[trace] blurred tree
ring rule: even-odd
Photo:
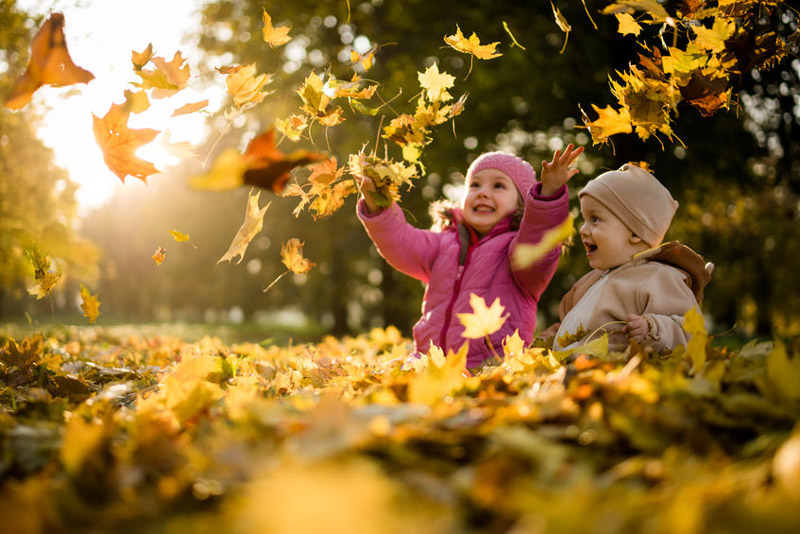
[[[30,111],[14,113],[4,109],[0,113],[0,316],[16,314],[37,308],[34,298],[27,294],[26,285],[32,285],[33,269],[24,251],[35,245],[52,258],[55,268],[64,274],[65,281],[73,276],[85,279],[91,278],[98,253],[93,245],[80,237],[75,230],[77,220],[74,197],[75,186],[69,179],[66,172],[53,164],[52,151],[41,143],[34,135],[35,116]],[[0,0],[0,100],[4,100],[11,86],[26,64],[30,38],[35,25],[11,0]],[[58,292],[62,297],[77,293],[77,287],[67,290],[63,281]],[[72,299],[60,298],[61,307],[72,305]]]

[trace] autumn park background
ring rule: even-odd
[[[84,0],[0,1],[0,230],[0,532],[211,532],[224,524],[231,532],[667,532],[796,531],[800,523],[800,431],[794,428],[800,411],[800,243],[800,67],[797,7],[779,0],[496,2],[250,0],[181,2],[192,23],[153,23],[163,34],[113,31],[132,7],[118,0],[118,18],[86,25],[101,2]],[[645,162],[681,204],[667,238],[686,243],[716,265],[703,305],[708,331],[696,334],[700,344],[667,356],[588,350],[576,359],[509,342],[502,361],[464,377],[456,355],[431,354],[411,366],[405,362],[424,287],[390,268],[376,253],[355,215],[355,191],[350,172],[357,164],[379,178],[419,227],[430,225],[429,202],[458,195],[468,163],[485,150],[503,149],[540,164],[569,143],[587,147],[570,186],[572,196],[591,177],[629,162]],[[65,45],[75,66],[94,74],[63,87],[34,86],[20,98],[20,79],[36,60],[31,42],[53,13],[63,13]],[[147,147],[115,169],[95,126],[116,108],[134,129],[153,129]],[[540,301],[540,328],[553,322],[560,297],[589,267],[579,244],[564,247],[558,272]],[[113,40],[133,39],[112,71],[125,81],[111,83],[101,75],[102,43],[89,54],[80,44],[98,35]],[[264,226],[233,250],[254,195]],[[493,54],[457,46],[461,32],[495,48]],[[91,108],[73,121],[67,112],[91,95]],[[294,264],[285,252],[291,243],[303,243]],[[137,156],[158,171],[131,170]],[[257,144],[272,155],[253,164]],[[75,168],[56,163],[71,152]]]

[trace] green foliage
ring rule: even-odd
[[[436,349],[419,359],[409,359],[410,342],[392,328],[358,336],[293,346],[226,344],[213,337],[190,343],[173,336],[115,335],[108,329],[86,327],[68,334],[35,334],[21,340],[0,337],[0,528],[5,532],[145,531],[252,532],[470,532],[497,533],[535,529],[541,532],[794,532],[800,526],[798,472],[798,340],[751,343],[736,351],[706,346],[707,361],[694,371],[691,355],[682,350],[662,357],[645,352],[572,354],[559,364],[552,353],[507,340],[503,359],[467,375],[463,371],[464,351],[446,356]]]

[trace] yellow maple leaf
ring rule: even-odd
[[[500,302],[499,297],[494,300],[491,306],[487,307],[485,300],[481,297],[471,292],[470,297],[470,304],[473,310],[473,313],[461,313],[457,314],[459,320],[465,328],[462,336],[471,339],[478,339],[492,334],[499,330],[505,322],[509,315],[503,315],[505,308]]]
[[[280,46],[288,42],[293,38],[288,35],[291,28],[288,26],[283,26],[275,27],[273,26],[271,17],[265,9],[263,9],[263,15],[264,27],[262,30],[263,40],[268,43],[271,47]]]
[[[152,57],[151,62],[156,66],[157,72],[162,74],[168,83],[167,87],[156,86],[152,94],[153,98],[166,98],[180,91],[185,88],[190,75],[190,68],[186,61],[182,56],[181,52],[177,51],[174,55],[172,60],[168,62],[164,57]]]
[[[574,231],[573,219],[570,214],[561,224],[545,233],[537,244],[522,244],[515,247],[511,258],[512,264],[515,269],[524,269],[532,265],[537,261],[570,237]]]
[[[260,191],[249,194],[246,209],[245,220],[239,229],[232,242],[228,250],[220,259],[217,263],[224,261],[230,262],[234,257],[238,255],[239,259],[237,263],[241,263],[247,248],[252,239],[260,232],[263,227],[263,218],[271,203],[269,201],[263,208],[259,208],[259,203]]]
[[[498,57],[502,55],[496,49],[500,42],[495,42],[483,45],[481,45],[479,37],[473,32],[467,40],[459,28],[458,24],[456,34],[444,36],[444,42],[459,52],[470,54],[470,67],[466,76],[471,73],[473,62],[473,58],[483,59],[486,60]]]
[[[255,62],[248,65],[233,67],[218,70],[227,75],[226,81],[227,93],[233,97],[235,108],[249,107],[261,102],[268,93],[263,91],[263,87],[271,81],[271,74],[257,74]]]
[[[99,308],[101,302],[98,300],[97,295],[92,295],[82,283],[80,286],[80,293],[82,301],[81,306],[85,317],[89,318],[91,324],[95,324],[96,318],[100,315]]]
[[[455,354],[450,350],[446,356],[439,347],[432,345],[428,353],[415,362],[416,373],[408,383],[408,400],[412,403],[419,403],[432,406],[438,404],[442,398],[448,395],[465,384],[466,378],[464,373],[466,366],[466,359],[468,352],[468,343],[465,342]]]
[[[146,91],[142,90],[138,91],[125,90],[124,93],[126,101],[123,105],[123,110],[136,114],[146,111],[150,106],[150,102],[148,97]]]
[[[132,51],[131,56],[131,61],[135,71],[143,70],[141,69],[152,59],[154,51],[152,43],[149,43],[147,47],[141,52]]]
[[[301,138],[303,132],[308,126],[307,116],[294,114],[285,119],[276,119],[275,126],[276,130],[277,130],[291,140],[295,142]]]
[[[606,143],[610,136],[621,133],[631,133],[633,130],[631,123],[630,111],[624,107],[618,111],[610,106],[602,109],[592,103],[593,108],[598,114],[598,118],[590,122],[588,116],[583,115],[584,122],[589,129],[593,140],[593,145]]]
[[[629,13],[614,13],[619,25],[618,33],[624,35],[630,34],[636,36],[640,35],[642,28]]]
[[[283,264],[292,272],[296,274],[303,274],[309,271],[315,264],[303,256],[303,243],[296,238],[292,238],[281,246],[281,259]]]
[[[445,101],[445,102],[453,98],[446,90],[454,86],[455,77],[445,72],[440,72],[436,62],[426,69],[424,73],[418,71],[418,77],[420,85],[424,89],[428,99],[432,102]]]

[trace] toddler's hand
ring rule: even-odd
[[[651,324],[645,317],[633,314],[627,315],[627,325],[623,328],[623,332],[627,333],[628,337],[636,340],[637,342],[642,343],[651,331]]]
[[[556,151],[551,162],[542,161],[541,185],[542,184],[541,195],[548,196],[555,194],[573,176],[579,172],[578,169],[570,169],[569,167],[580,154],[584,151],[584,147],[579,147],[575,150],[573,144],[569,144],[563,153],[559,150]]]

